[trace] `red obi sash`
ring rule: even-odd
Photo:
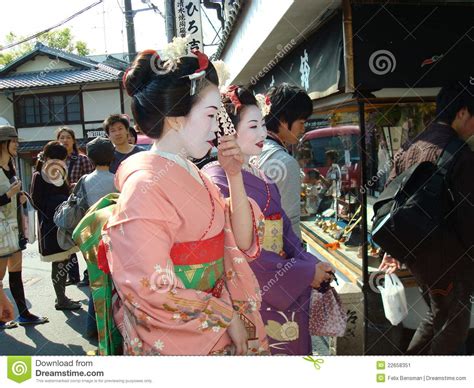
[[[171,259],[175,265],[190,265],[210,263],[218,260],[222,258],[224,253],[224,230],[221,233],[209,239],[198,241],[178,243],[174,244],[170,252]]]
[[[198,241],[178,243],[174,244],[170,252],[170,257],[175,267],[180,266],[191,266],[201,264],[209,264],[222,259],[224,255],[224,230],[221,233],[209,239]],[[221,276],[215,283],[213,288],[204,290],[204,292],[211,293],[215,298],[220,298],[221,296],[224,285],[224,280]]]

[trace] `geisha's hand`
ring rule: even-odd
[[[237,175],[241,172],[242,166],[244,162],[244,157],[240,148],[237,143],[234,135],[228,135],[220,138],[220,143],[218,147],[218,159],[219,163],[224,170],[228,176],[233,176]]]
[[[228,333],[232,340],[236,348],[236,355],[246,355],[248,350],[247,343],[248,337],[247,332],[243,323],[240,318],[239,314],[234,312],[233,318],[228,328]]]
[[[332,278],[332,274],[329,272],[335,272],[334,268],[329,263],[323,262],[319,262],[316,266],[315,274],[311,286],[314,288],[318,288],[320,287],[322,282],[326,281],[330,281]]]

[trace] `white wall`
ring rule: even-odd
[[[14,125],[14,114],[13,105],[7,98],[5,94],[0,94],[0,117],[2,117],[6,119],[10,124]]]
[[[122,112],[126,114],[130,117],[132,124],[134,121],[131,109],[131,99],[125,91],[123,91],[124,99],[124,112]]]
[[[64,69],[69,69],[76,68],[65,62],[58,59],[52,59],[44,55],[37,55],[34,59],[27,62],[16,69],[16,73],[27,72],[33,72],[50,71]]]
[[[84,121],[102,121],[111,114],[117,113],[121,113],[120,94],[119,88],[114,90],[92,91],[83,92],[84,116]]]
[[[21,138],[21,142],[34,141],[47,141],[56,139],[56,130],[61,126],[58,125],[54,126],[40,127],[22,128],[18,128],[19,136]],[[68,125],[68,127],[74,130],[77,139],[83,138],[83,134],[82,125]]]
[[[230,80],[233,80],[247,64],[252,56],[258,51],[260,47],[293,3],[293,0],[280,0],[276,1],[260,0],[254,0],[245,6],[238,20],[238,25],[234,27],[231,38],[227,44],[228,46],[222,58],[229,68],[231,75]],[[294,34],[294,31],[289,31],[288,34]]]

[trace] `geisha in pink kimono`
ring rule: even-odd
[[[304,251],[300,239],[295,235],[290,222],[282,208],[280,195],[276,184],[249,163],[250,158],[260,154],[267,134],[263,117],[254,95],[246,89],[232,85],[223,96],[223,103],[237,131],[237,142],[245,157],[243,176],[246,191],[250,197],[258,203],[265,217],[265,228],[261,256],[250,265],[256,275],[261,287],[263,300],[261,310],[272,354],[303,355],[311,354],[311,340],[309,332],[309,308],[312,288],[318,288],[322,281],[332,279],[328,272],[334,269],[327,263],[321,262],[312,255]],[[217,161],[203,167],[203,172],[207,173],[225,196],[229,195],[229,184],[224,170]]]
[[[103,230],[102,236],[111,275],[120,300],[114,319],[124,339],[124,355],[167,355],[268,354],[268,344],[259,310],[261,302],[258,283],[248,263],[259,256],[259,230],[262,226],[260,207],[246,197],[241,171],[243,157],[233,135],[222,138],[219,148],[219,157],[230,183],[230,199],[224,199],[218,188],[186,158],[202,158],[210,149],[217,130],[216,113],[221,104],[216,70],[204,54],[197,52],[174,61],[162,61],[156,52],[146,51],[139,54],[124,77],[124,87],[132,99],[132,110],[135,122],[144,133],[155,140],[151,150],[134,155],[124,161],[117,170],[115,183],[120,194],[116,208]]]

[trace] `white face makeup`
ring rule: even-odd
[[[237,126],[237,143],[245,156],[253,156],[262,154],[263,142],[267,136],[267,130],[260,109],[256,106],[250,105],[248,106],[244,106],[240,114],[240,120]]]
[[[178,131],[182,143],[188,156],[197,159],[204,157],[213,146],[212,141],[215,139],[217,130],[218,130],[216,116],[217,110],[221,103],[219,92],[217,86],[210,84],[199,93],[198,98],[186,118],[183,128]]]

